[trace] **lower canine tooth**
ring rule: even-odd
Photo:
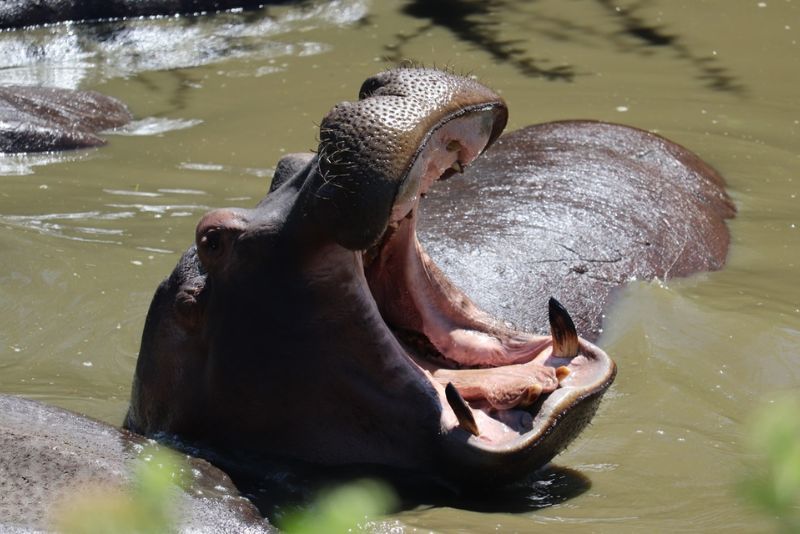
[[[534,384],[527,390],[525,395],[520,402],[520,406],[527,407],[533,404],[541,395],[543,388],[540,384]]]
[[[576,356],[579,350],[579,341],[574,323],[565,308],[555,298],[550,298],[549,303],[549,318],[551,329],[551,333],[553,340],[553,356],[560,357],[572,358]]]
[[[463,173],[464,169],[460,162],[456,161],[449,167],[459,173]]]
[[[445,388],[445,393],[447,401],[459,422],[460,426],[475,436],[479,435],[478,428],[472,413],[466,402],[450,381]]]

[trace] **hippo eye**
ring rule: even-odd
[[[203,235],[200,242],[204,249],[211,252],[218,253],[222,246],[222,242],[221,233],[218,229],[211,229]]]

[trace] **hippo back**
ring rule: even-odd
[[[18,153],[41,152],[94,147],[102,145],[106,142],[96,134],[103,130],[119,127],[131,121],[132,117],[126,106],[118,100],[93,91],[80,91],[51,87],[19,86],[0,86],[0,153]]]
[[[489,313],[515,322],[518,327],[535,332],[547,332],[547,312],[537,304],[546,296],[553,296],[570,309],[579,333],[592,341],[601,333],[601,320],[612,290],[630,280],[667,279],[720,268],[725,262],[730,237],[725,221],[736,213],[719,174],[688,150],[655,134],[620,125],[588,121],[564,121],[531,126],[503,136],[463,175],[436,186],[423,204],[419,232],[427,251],[452,280]]]
[[[16,397],[0,395],[0,531],[23,532],[51,529],[51,510],[65,498],[74,496],[79,488],[116,487],[128,486],[132,481],[134,462],[150,441],[140,436],[70,412]],[[240,495],[226,475],[206,462],[186,457],[192,477],[185,491],[176,496],[175,506],[180,512],[181,531],[198,532],[267,532],[269,527],[249,501]]]

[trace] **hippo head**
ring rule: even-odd
[[[505,104],[499,96],[473,80],[434,70],[398,68],[364,81],[358,101],[339,104],[322,120],[317,154],[281,160],[270,193],[253,209],[218,209],[205,215],[196,228],[196,244],[185,253],[172,275],[160,285],[148,313],[126,426],[149,435],[168,433],[221,450],[276,454],[326,464],[375,464],[428,473],[463,482],[504,482],[531,472],[550,460],[586,426],[615,375],[615,365],[602,350],[578,338],[568,314],[555,300],[550,300],[551,337],[516,331],[478,309],[434,264],[415,237],[419,201],[436,181],[456,175],[498,137],[508,118]],[[545,296],[532,297],[544,306]]]

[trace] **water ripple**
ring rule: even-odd
[[[7,84],[48,85],[77,89],[91,79],[95,82],[121,77],[132,77],[141,72],[180,69],[212,64],[231,58],[262,60],[290,56],[305,56],[326,53],[330,48],[329,44],[315,42],[283,43],[275,40],[276,36],[295,31],[353,24],[367,16],[367,2],[363,0],[329,1],[316,6],[266,7],[258,17],[254,12],[238,13],[228,12],[206,17],[160,17],[89,24],[59,24],[16,31],[5,31],[0,34],[0,69]],[[260,75],[271,73],[265,69]]]
[[[127,136],[145,136],[162,134],[167,132],[185,129],[193,127],[202,123],[203,121],[199,119],[174,119],[151,117],[134,121],[122,127],[104,133]]]

